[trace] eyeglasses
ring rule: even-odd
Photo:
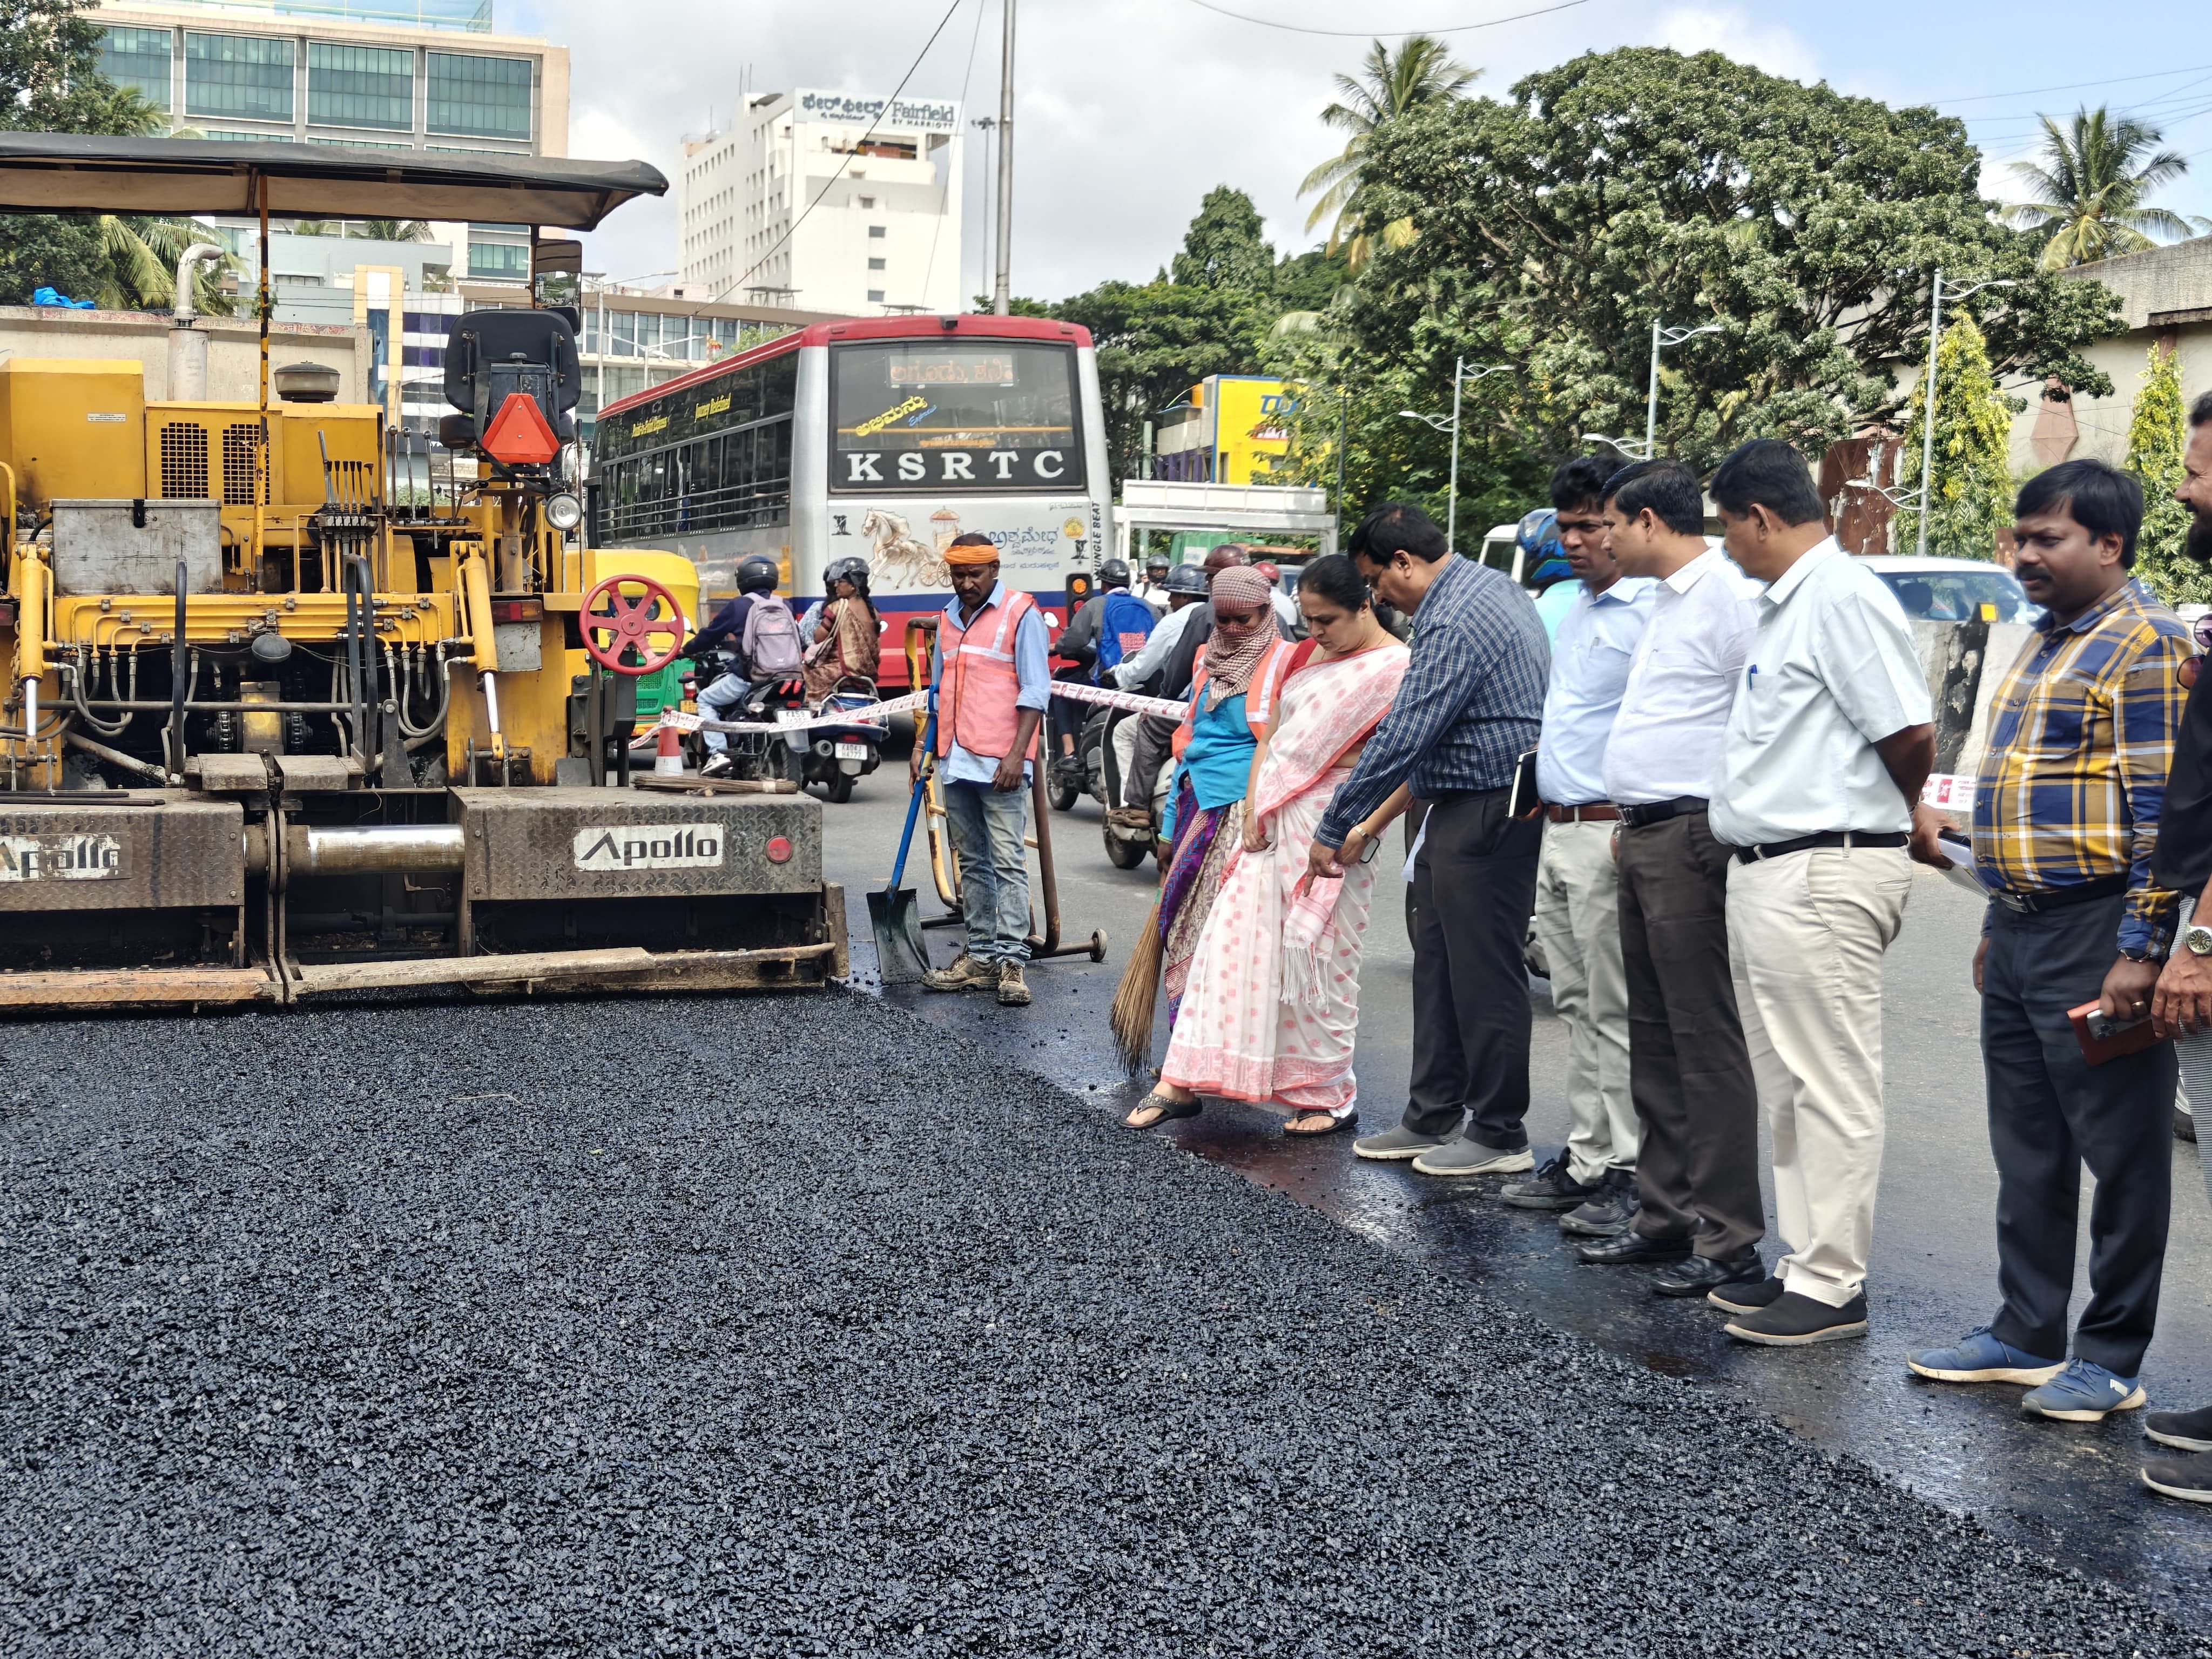
[[[2192,636],[2195,643],[2200,652],[2212,652],[2212,611],[2198,617],[2192,625]]]

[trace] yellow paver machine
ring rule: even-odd
[[[678,556],[585,547],[574,432],[580,378],[572,312],[531,302],[454,317],[445,351],[444,489],[428,464],[422,489],[378,404],[337,403],[328,377],[270,365],[270,216],[482,221],[589,230],[628,198],[666,189],[652,167],[547,158],[374,152],[289,145],[0,134],[0,212],[245,215],[260,223],[261,389],[257,403],[149,402],[137,362],[12,357],[0,362],[0,1010],[295,1002],[333,993],[443,984],[528,991],[720,989],[817,985],[846,972],[842,895],[823,879],[820,805],[784,784],[738,788],[628,774],[635,677],[672,659],[698,600],[696,573]],[[192,340],[172,337],[173,381],[191,388]]]

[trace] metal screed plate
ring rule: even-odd
[[[460,788],[453,790],[465,831],[465,892],[471,901],[555,901],[571,898],[799,893],[819,890],[822,884],[821,805],[806,796],[699,797],[607,789],[534,787],[526,789]],[[777,837],[789,842],[789,860],[771,862],[767,844]]]

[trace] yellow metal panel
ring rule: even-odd
[[[331,460],[368,463],[371,491],[380,501],[384,490],[380,410],[374,404],[289,405],[271,411],[272,426],[281,424],[277,501],[295,504],[320,504],[325,499],[322,454],[316,438],[319,429],[326,443]]]
[[[1289,453],[1288,397],[1281,380],[1252,377],[1218,376],[1211,380],[1215,406],[1214,422],[1218,482],[1242,485],[1273,482],[1273,462]]]
[[[146,495],[143,369],[137,361],[11,358],[0,362],[0,459],[12,467],[22,497],[43,508],[55,498],[134,498]]]

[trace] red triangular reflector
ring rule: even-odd
[[[536,401],[526,393],[510,392],[480,443],[484,451],[496,459],[509,465],[535,465],[550,462],[559,453],[559,443]]]

